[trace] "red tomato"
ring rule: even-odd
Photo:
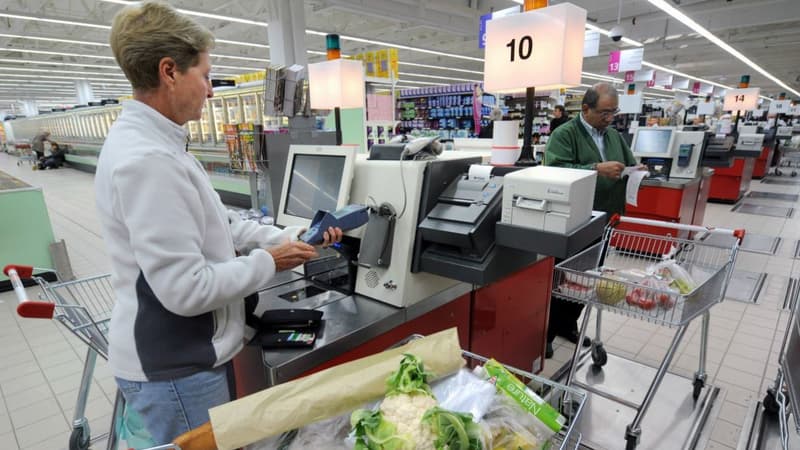
[[[639,300],[638,306],[643,309],[648,311],[654,309],[656,306],[656,301],[652,298],[644,298]]]

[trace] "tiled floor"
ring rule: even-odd
[[[800,213],[789,219],[757,216],[730,211],[731,205],[708,204],[705,224],[744,229],[755,233],[781,236],[783,240],[775,256],[740,252],[736,269],[768,273],[767,278],[756,304],[727,301],[713,307],[708,357],[709,382],[724,388],[707,428],[708,449],[734,449],[738,443],[744,418],[749,408],[762,397],[775,376],[782,337],[789,313],[782,309],[788,277],[800,277],[800,261],[792,258],[796,240],[800,239]],[[11,291],[0,294],[0,450],[67,448],[71,420],[86,347],[61,327],[49,321],[18,318],[14,312],[16,301]],[[16,157],[0,153],[0,169],[29,183],[43,188],[56,238],[65,238],[74,273],[80,277],[106,272],[108,267],[98,222],[95,216],[92,175],[68,169],[52,171],[31,171],[29,166],[16,167]],[[670,342],[673,330],[613,314],[604,314],[603,339],[609,352],[653,365],[659,363]],[[108,430],[115,389],[114,382],[104,362],[99,360],[87,412],[94,435]],[[675,373],[690,375],[695,371],[700,340],[699,320],[690,326],[671,367]],[[551,373],[571,357],[572,347],[559,339],[553,360],[547,361],[545,374]],[[800,194],[800,185],[766,184],[754,181],[750,190]],[[778,203],[797,208],[797,203]]]

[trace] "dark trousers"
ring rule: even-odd
[[[562,298],[551,297],[547,342],[552,343],[556,335],[566,335],[577,329],[577,321],[583,310],[585,305],[561,299]]]

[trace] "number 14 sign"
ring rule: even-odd
[[[724,101],[723,110],[728,111],[742,111],[753,110],[757,108],[760,91],[760,88],[749,88],[745,89],[739,89],[727,90],[725,94]]]

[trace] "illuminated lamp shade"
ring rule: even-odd
[[[583,60],[583,51],[585,36],[586,10],[569,3],[563,3],[557,5],[490,20],[486,25],[486,37],[484,75],[484,89],[489,92],[519,92],[528,87],[534,87],[538,90],[549,90],[580,85]]]
[[[365,102],[365,84],[363,62],[356,60],[335,59],[308,65],[309,89],[311,108],[316,109],[355,108],[363,107]]]

